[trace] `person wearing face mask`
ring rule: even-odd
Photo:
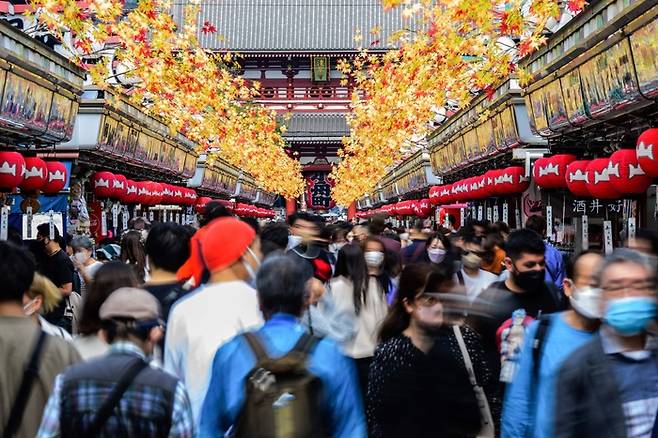
[[[434,233],[426,240],[426,262],[439,265],[450,259],[451,245],[447,237],[440,233]]]
[[[596,274],[603,259],[600,254],[593,252],[582,252],[571,259],[566,267],[566,275],[564,279],[564,290],[570,301],[571,308],[563,312],[544,316],[538,321],[531,323],[525,337],[518,371],[514,379],[507,387],[503,413],[501,437],[523,437],[548,438],[553,436],[553,421],[556,408],[555,396],[556,382],[560,368],[571,353],[592,339],[600,324],[601,312],[601,290],[596,287]]]
[[[53,325],[43,318],[43,314],[49,312],[56,307],[62,298],[61,294],[55,285],[43,275],[35,273],[30,289],[23,295],[23,307],[25,315],[33,319],[41,328],[44,333],[70,341],[73,339],[71,335],[61,327]]]
[[[539,235],[532,230],[522,229],[511,232],[506,247],[505,266],[509,274],[505,280],[492,283],[473,304],[473,314],[477,314],[476,310],[484,303],[495,303],[495,306],[482,309],[487,315],[482,318],[475,315],[472,324],[480,333],[483,338],[484,346],[491,358],[498,357],[497,363],[501,366],[501,380],[507,382],[512,379],[518,358],[518,352],[503,357],[504,361],[501,363],[500,351],[514,352],[517,348],[509,348],[505,334],[511,329],[513,312],[521,311],[526,315],[522,323],[522,330],[535,318],[541,314],[552,313],[566,308],[558,296],[562,293],[544,279],[545,272],[544,243]],[[514,343],[522,341],[523,335],[519,338],[515,336]]]
[[[86,295],[87,287],[93,280],[95,273],[103,264],[92,257],[93,244],[87,236],[76,236],[71,241],[70,245],[73,252],[72,261],[76,270],[76,275],[78,275],[80,279],[80,293],[83,297]]]
[[[658,355],[656,339],[656,320],[658,313],[656,299],[656,268],[646,255],[627,249],[618,249],[605,259],[597,274],[597,282],[602,292],[602,324],[598,335],[575,351],[564,363],[558,376],[554,421],[555,432],[553,436],[558,438],[569,437],[650,437],[656,434],[656,413],[658,409]]]
[[[299,212],[292,215],[288,218],[290,235],[287,249],[292,250],[302,244],[308,243],[315,239],[318,235],[320,230],[318,223],[317,218],[308,213],[303,212]]]
[[[56,378],[55,385],[45,410],[38,437],[65,436],[150,436],[189,437],[195,435],[190,402],[182,381],[160,369],[150,366],[148,361],[155,346],[163,335],[159,302],[147,291],[134,288],[120,288],[112,293],[100,308],[99,315],[103,323],[102,334],[111,345],[107,355],[70,367]],[[127,387],[123,392],[119,389],[124,381]]]
[[[368,389],[366,399],[366,413],[368,424],[368,436],[372,438],[403,437],[459,437],[476,436],[481,426],[480,410],[463,361],[455,352],[454,347],[446,342],[453,330],[447,316],[446,308],[442,302],[442,292],[449,292],[453,289],[452,274],[428,263],[418,263],[405,266],[401,274],[398,295],[379,331],[379,341],[370,369]]]
[[[196,421],[197,423],[206,391],[207,379],[214,355],[218,348],[240,331],[260,326],[263,322],[255,289],[249,284],[255,277],[261,259],[260,242],[253,228],[236,218],[219,218],[199,230],[197,238],[192,238],[189,265],[198,270],[208,270],[210,274],[208,283],[174,305],[170,312],[165,340],[164,363],[165,369],[183,380],[189,392]],[[196,278],[200,275],[192,271],[192,276]]]
[[[53,239],[50,238],[50,226],[47,222],[37,227],[37,237],[36,241],[38,248],[37,260],[39,260],[37,270],[46,277],[53,282],[60,291],[64,299],[59,304],[56,308],[44,316],[47,321],[63,328],[70,333],[73,333],[73,305],[70,301],[78,301],[69,299],[73,292],[73,287],[74,267],[72,262],[60,245],[61,236],[57,227],[53,226]]]
[[[462,247],[461,268],[455,274],[455,282],[465,288],[465,292],[470,302],[473,302],[488,286],[497,281],[497,276],[482,269],[481,268],[484,252],[480,238],[473,236],[465,236],[463,240]]]

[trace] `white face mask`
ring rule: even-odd
[[[340,242],[342,243],[334,243],[329,245],[329,250],[334,253],[338,253],[338,252],[345,244],[345,242]]]
[[[30,316],[34,314],[37,310],[34,306],[37,300],[38,299],[34,298],[24,305],[23,309],[24,313],[26,316]]]
[[[572,308],[579,314],[589,319],[599,319],[602,317],[601,300],[601,289],[591,287],[591,285],[579,288],[574,288],[572,295],[569,299]]]
[[[290,235],[288,241],[288,249],[292,249],[301,244],[303,240],[304,239],[300,236],[294,235]]]
[[[404,241],[409,240],[409,233],[402,233],[399,235],[400,239]]]
[[[257,273],[257,269],[254,269],[252,265],[246,260],[243,255],[242,261],[249,276],[252,283],[254,283],[256,278]],[[256,263],[257,267],[260,267],[261,261],[259,257],[253,252],[251,248],[247,247],[247,250],[253,259]]]
[[[81,252],[76,252],[74,255],[74,257],[78,263],[83,264],[87,262],[89,258],[89,256],[86,251],[79,251]]]
[[[430,248],[427,252],[429,258],[431,262],[436,263],[440,263],[445,257],[446,252],[445,249],[439,248]]]
[[[384,253],[377,251],[366,251],[364,255],[367,266],[373,268],[379,268],[383,262],[384,258]]]

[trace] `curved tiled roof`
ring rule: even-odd
[[[363,45],[368,46],[378,39],[380,44],[372,44],[371,49],[385,48],[390,34],[408,24],[402,17],[400,9],[385,12],[380,0],[202,0],[200,22],[209,21],[217,28],[217,33],[198,33],[202,47],[219,50],[223,49],[242,52],[337,51],[354,51],[357,47],[354,38],[356,30],[360,29],[363,35]],[[174,16],[179,19],[185,3],[178,0],[173,9]],[[379,27],[382,31],[377,35],[369,34],[373,27]]]
[[[345,118],[345,114],[341,113],[294,113],[290,119],[281,121],[288,127],[283,137],[289,140],[292,140],[309,137],[329,139],[334,138],[339,141],[344,136],[349,135],[349,129]]]

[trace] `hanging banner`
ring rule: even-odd
[[[48,212],[49,222],[49,239],[54,240],[55,238],[55,231],[54,216],[54,212],[55,211],[51,210]]]
[[[550,205],[546,206],[546,235],[548,239],[552,241],[553,239],[553,214],[552,207],[553,206]]]
[[[628,239],[631,239],[635,238],[636,230],[636,219],[634,216],[630,216],[628,220]]]
[[[466,210],[465,208],[461,208],[460,211],[460,227],[462,227],[465,225],[466,215]]]
[[[306,174],[306,200],[307,208],[316,209],[328,210],[334,207],[335,203],[331,197],[331,190],[335,183],[329,177],[329,172],[313,172]]]
[[[150,210],[148,214],[149,217],[149,221],[152,222],[154,221],[154,214],[153,210]]]
[[[180,224],[181,223],[180,220],[180,213],[178,212],[176,212],[175,217],[175,222]]]
[[[506,201],[503,205],[502,220],[505,224],[509,225],[509,207],[507,202]]]
[[[480,204],[477,208],[477,219],[478,221],[482,221],[483,219],[483,206],[481,205]]]
[[[104,209],[101,213],[101,236],[107,236],[107,213]]]
[[[613,243],[612,226],[612,222],[608,220],[603,222],[604,240],[604,251],[607,256],[613,252]]]
[[[122,212],[122,230],[124,230],[124,231],[128,229],[129,215],[129,211],[127,206],[125,206]]]
[[[27,238],[29,240],[33,239],[32,238],[32,230],[33,214],[33,210],[31,205],[28,205],[26,209]]]
[[[581,238],[582,244],[581,246],[582,250],[588,250],[589,248],[588,226],[588,217],[589,216],[585,215],[581,217]]]
[[[116,230],[118,227],[118,212],[119,214],[118,208],[118,204],[113,204],[112,209],[112,227],[114,230],[116,235]]]
[[[498,222],[499,220],[499,212],[498,207],[499,206],[495,205],[493,207],[493,222]]]
[[[0,240],[5,241],[8,239],[8,231],[9,215],[10,207],[6,206],[2,206],[0,209]]]
[[[491,222],[493,217],[492,209],[491,207],[487,207],[487,211],[486,214],[487,220]]]

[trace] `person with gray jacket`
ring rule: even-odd
[[[604,438],[651,437],[656,424],[656,414],[658,410],[658,354],[655,334],[657,310],[656,293],[656,270],[645,255],[626,249],[619,249],[604,260],[598,279],[602,294],[603,323],[599,334],[569,357],[561,368],[557,384],[556,410],[554,421],[556,438]]]

